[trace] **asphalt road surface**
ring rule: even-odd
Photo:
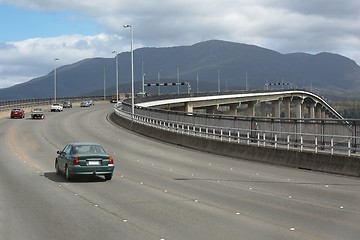
[[[111,124],[107,119],[107,115],[112,112],[112,104],[101,104],[88,108],[75,107],[59,113],[46,112],[45,120],[18,119],[0,119],[0,240],[94,239],[183,240],[270,239],[278,240],[285,239],[322,239],[327,240],[360,239],[360,183],[359,179],[285,168],[238,160],[191,150],[157,141],[133,133]],[[113,179],[107,182],[101,177],[91,177],[79,178],[72,182],[67,182],[64,176],[55,175],[54,164],[57,150],[61,150],[68,142],[85,141],[100,143],[114,157],[116,166]]]

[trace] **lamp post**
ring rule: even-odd
[[[146,95],[145,94],[144,85],[144,80],[145,76],[144,71],[144,61],[140,61],[141,65],[142,73],[142,94]]]
[[[104,86],[104,102],[106,99],[106,71],[107,65],[104,65],[104,80],[103,78],[104,82],[103,84]]]
[[[245,81],[246,79],[245,85],[246,91],[250,90],[248,88],[248,75],[246,71],[246,75],[245,78],[246,76]]]
[[[132,107],[132,118],[134,118],[134,97],[135,99],[134,90],[134,72],[133,55],[133,29],[132,25],[127,24],[127,25],[122,26],[125,28],[130,28],[131,42],[131,89],[132,99],[131,103]]]
[[[220,93],[220,69],[217,70],[218,78],[218,93]]]
[[[119,101],[119,97],[118,82],[118,56],[117,51],[114,50],[112,53],[115,53],[116,71],[116,103],[120,102]]]
[[[57,58],[54,59],[55,62],[54,67],[55,65],[54,70],[54,103],[56,103],[56,91],[57,93],[56,87],[57,82],[56,84],[56,82],[57,78],[56,80],[57,71],[56,73],[57,68],[56,61],[60,60]]]
[[[199,76],[197,72],[196,84],[197,82],[197,93],[199,93]]]
[[[179,66],[177,66],[177,84],[178,82],[177,89],[177,93],[179,96]]]
[[[159,83],[158,90],[158,95],[160,95],[160,75],[161,69],[158,69],[158,75],[157,73],[158,77],[158,85]]]

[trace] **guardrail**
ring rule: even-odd
[[[154,112],[163,112],[163,110],[153,109],[136,108],[135,115],[131,116],[130,106],[125,103],[116,105],[114,108],[116,114],[121,117],[147,126],[181,134],[191,135],[197,137],[218,141],[250,145],[269,148],[291,150],[303,152],[311,152],[316,154],[320,153],[332,155],[339,155],[353,157],[359,157],[358,151],[360,139],[357,135],[356,124],[358,123],[354,120],[330,120],[325,124],[324,120],[287,119],[283,120],[268,119],[269,123],[263,119],[252,118],[248,119],[237,127],[233,127],[210,124],[208,120],[206,124],[196,122],[194,113],[181,113],[186,120],[186,116],[191,117],[192,121],[187,121],[171,120],[175,118],[170,111],[156,115],[161,117],[154,117]],[[258,124],[263,126],[262,128],[254,127],[254,123]],[[318,132],[312,133],[316,127]],[[349,121],[356,125],[349,125]],[[303,127],[307,124],[307,128]]]

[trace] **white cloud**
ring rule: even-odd
[[[114,35],[99,34],[94,36],[86,36],[78,35],[62,36],[51,38],[43,38],[29,39],[17,42],[11,42],[0,45],[0,88],[6,87],[29,80],[32,78],[42,76],[52,71],[55,65],[54,59],[59,57],[60,61],[56,64],[63,65],[70,64],[86,58],[99,57],[113,57],[112,50],[117,48],[119,52],[125,51],[124,44],[121,44],[121,37]]]
[[[128,51],[129,47],[129,32],[123,28],[123,24],[133,24],[135,48],[146,46],[167,46],[188,45],[210,39],[219,39],[257,45],[284,53],[297,52],[319,53],[324,51],[342,54],[360,63],[360,23],[360,0],[320,0],[304,1],[274,0],[200,0],[196,1],[190,0],[106,0],[80,0],[76,1],[70,0],[0,0],[0,4],[5,3],[16,5],[23,8],[44,12],[68,11],[90,17],[94,22],[98,23],[99,34],[92,36],[76,35],[60,36],[52,38],[36,39],[0,44],[0,79],[0,84],[4,85],[5,79],[10,79],[18,72],[25,71],[22,75],[26,76],[25,69],[29,76],[40,76],[52,70],[52,60],[55,56],[61,59],[61,64],[69,64],[85,58],[94,57],[111,57],[111,50]],[[4,69],[4,65],[10,62],[19,69],[13,71]],[[27,71],[29,65],[33,67],[32,71]]]

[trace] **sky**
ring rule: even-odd
[[[112,58],[114,50],[120,53],[130,50],[130,28],[123,28],[123,24],[131,24],[133,32],[134,49],[144,47],[160,47],[187,46],[203,41],[215,39],[255,45],[284,53],[303,52],[313,54],[328,52],[340,54],[353,60],[360,65],[360,0],[192,0],[60,0],[0,0],[0,88],[6,88],[47,74],[57,67],[74,63],[83,59],[97,57]]]

